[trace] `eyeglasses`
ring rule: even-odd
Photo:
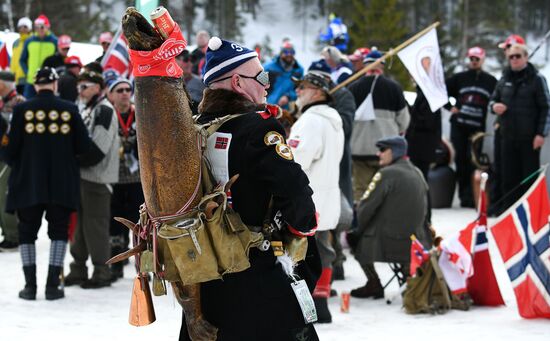
[[[508,56],[509,61],[510,60],[517,59],[521,59],[523,56],[520,54],[512,54]]]
[[[258,83],[264,87],[270,84],[269,76],[269,72],[263,70],[254,76],[249,76],[238,74],[237,75],[243,78],[252,79],[253,79],[258,82]],[[232,75],[214,81],[210,83],[213,83],[218,82],[229,79],[234,75]]]
[[[471,57],[469,58],[471,62],[479,62],[480,60],[480,58],[476,57]]]
[[[47,27],[44,25],[37,25],[36,24],[35,29],[44,29]]]
[[[92,86],[96,84],[94,83],[82,83],[84,84],[79,84],[78,87],[80,91],[83,91]]]
[[[123,94],[121,93],[126,92],[131,93],[132,91],[132,89],[130,88],[122,88],[115,90],[116,93]]]

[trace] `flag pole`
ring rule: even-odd
[[[388,58],[393,56],[406,47],[411,44],[422,36],[438,26],[439,26],[440,22],[435,22],[402,43],[395,48],[392,48],[380,58],[372,63],[370,63],[362,69],[354,74],[343,82],[339,84],[330,91],[330,94],[332,94],[341,88],[351,83],[370,70],[377,66]]]

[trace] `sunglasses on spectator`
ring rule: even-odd
[[[516,59],[520,59],[524,56],[520,54],[512,54],[508,56],[509,61],[510,60]]]
[[[131,93],[132,91],[132,89],[130,88],[118,88],[120,89],[116,89],[115,92],[121,94],[124,92],[126,92]]]
[[[469,57],[470,61],[475,62],[479,62],[480,60],[480,58],[476,57],[470,57],[470,59]]]
[[[92,86],[96,84],[94,83],[82,83],[84,84],[79,84],[78,86],[79,90],[83,91]]]
[[[47,27],[44,25],[37,25],[36,24],[35,29],[44,29]]]
[[[243,78],[253,79],[259,83],[261,85],[265,87],[266,86],[270,84],[269,77],[269,72],[263,70],[254,76],[249,76],[238,74],[236,74]],[[226,77],[216,80],[211,83],[217,82],[224,81],[222,80],[230,79],[233,75]]]

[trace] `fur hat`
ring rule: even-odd
[[[212,37],[209,41],[206,53],[204,73],[203,78],[203,82],[208,86],[211,82],[233,70],[244,63],[253,58],[257,58],[258,56],[256,52],[230,41],[223,40],[218,37]]]

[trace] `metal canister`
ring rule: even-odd
[[[348,292],[342,292],[341,297],[341,312],[346,313],[350,312],[349,311],[350,299],[350,293]]]
[[[174,29],[175,25],[174,21],[165,7],[159,6],[151,12],[150,17],[154,25],[158,32],[164,39],[168,38]]]

